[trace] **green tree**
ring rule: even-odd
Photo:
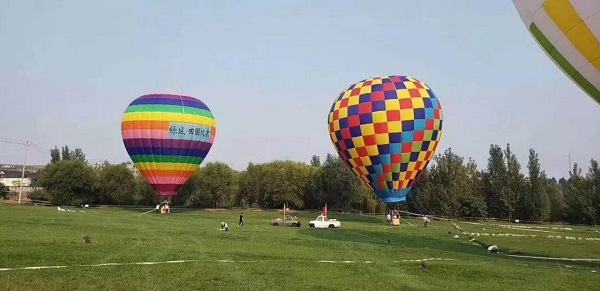
[[[521,166],[516,156],[512,151],[509,144],[507,144],[504,154],[506,161],[507,176],[506,177],[506,188],[503,194],[502,199],[504,203],[505,208],[507,211],[509,220],[513,221],[512,220],[516,211],[520,196],[524,193],[525,186],[524,181],[524,176],[520,173]]]
[[[432,183],[431,179],[430,168],[425,168],[422,173],[418,180],[411,190],[407,196],[406,201],[407,206],[409,211],[422,214],[433,214],[435,205],[430,205],[431,202],[436,200],[432,196],[434,195],[430,189],[433,188],[428,185]]]
[[[477,171],[477,163],[471,158],[469,158],[466,165],[469,181],[469,185],[471,189],[470,193],[474,196],[482,198],[485,203],[485,198],[483,178],[483,172]],[[487,210],[487,205],[486,208]]]
[[[524,176],[520,171],[521,166],[516,156],[512,151],[508,143],[506,149],[502,150],[498,145],[490,145],[487,171],[483,174],[483,186],[489,215],[498,218],[508,218],[511,220],[515,213],[518,205],[521,200],[521,196],[525,190]]]
[[[550,211],[549,214],[549,221],[564,221],[565,217],[566,206],[563,191],[563,189],[556,179],[553,178],[548,180],[547,184],[547,188],[549,204]]]
[[[281,208],[285,202],[289,207],[300,208],[304,208],[304,198],[311,189],[312,167],[301,162],[287,161],[274,161],[263,165],[261,172],[263,176],[261,189],[262,191],[256,199],[260,206],[270,208]]]
[[[519,217],[524,220],[541,221],[548,218],[550,210],[547,192],[547,178],[544,171],[541,170],[538,154],[536,153],[534,149],[529,149],[529,160],[528,162],[529,176],[526,190],[520,198],[519,209]]]
[[[45,169],[40,180],[40,184],[46,191],[53,202],[60,203],[71,203],[76,204],[93,203],[98,200],[96,189],[96,173],[92,167],[81,161],[77,160],[64,160],[57,163],[49,164]]]
[[[66,145],[62,147],[61,161],[62,160],[71,160],[72,158],[72,152],[67,145]]]
[[[441,215],[453,217],[458,217],[460,214],[462,199],[466,196],[473,196],[472,180],[469,176],[469,170],[463,162],[463,158],[452,152],[452,148],[448,148],[443,154],[434,156],[435,163],[431,168],[429,172],[431,176],[431,181],[428,185],[432,195],[429,195],[430,198],[436,197],[428,205],[435,207],[435,213]]]
[[[152,205],[152,206],[156,205],[160,202],[160,198],[155,194],[155,190],[153,188],[145,179],[142,175],[139,175],[134,178],[135,190],[134,200],[136,205]]]
[[[594,226],[600,219],[600,168],[598,163],[595,159],[591,159],[589,168],[588,173],[586,177],[588,181],[589,185],[588,187],[589,199],[594,210],[592,211],[595,213],[595,217],[593,221]]]
[[[49,162],[53,164],[58,162],[61,161],[61,153],[59,149],[55,145],[55,148],[50,150],[51,157],[51,161]]]
[[[195,191],[189,196],[187,204],[190,206],[199,206],[203,204],[203,200],[207,198],[210,202],[211,207],[217,208],[220,207],[227,207],[232,205],[237,194],[238,188],[239,186],[237,173],[225,163],[219,162],[210,162],[198,170],[199,172],[198,191]]]
[[[478,218],[487,216],[487,206],[483,197],[472,195],[474,196],[464,196],[460,198],[460,216],[465,217],[474,217]]]
[[[507,180],[507,170],[504,161],[504,154],[499,145],[491,145],[489,152],[490,156],[488,159],[487,171],[483,175],[484,188],[485,198],[489,215],[491,216],[500,218],[505,216],[506,210],[502,199]]]
[[[68,146],[64,145],[60,151],[56,145],[54,149],[51,149],[50,153],[51,157],[50,163],[53,164],[63,160],[78,160],[87,163],[86,159],[85,154],[81,148],[77,148],[74,150],[70,150]]]
[[[190,178],[178,191],[178,195],[174,197],[174,203],[183,204],[187,206],[198,207],[203,207],[205,208],[212,207],[211,197],[208,191],[203,191],[203,181],[201,175],[202,175],[200,170],[197,170]]]
[[[478,207],[481,206],[472,203],[483,201],[483,199],[466,199],[465,197],[475,196],[479,186],[479,182],[476,176],[477,172],[475,162],[470,159],[465,165],[464,158],[454,153],[450,147],[441,154],[436,155],[433,159],[434,163],[430,164],[416,184],[414,189],[407,200],[410,208],[424,214],[433,214],[454,217],[465,215],[465,207],[470,208],[472,204]],[[475,210],[469,210],[466,212],[475,212]]]
[[[388,207],[392,208],[393,207],[398,208],[405,203],[388,204],[382,203],[372,190],[361,184],[358,188],[358,199],[353,199],[354,203],[352,205],[353,209],[358,209],[364,212],[369,213],[379,213],[386,212]]]
[[[72,159],[81,161],[85,163],[87,163],[86,157],[84,153],[81,148],[77,148],[69,154]]]
[[[255,204],[259,199],[260,195],[264,192],[263,187],[263,179],[265,178],[262,173],[263,165],[257,165],[253,163],[249,163],[245,171],[242,171],[239,175],[239,189],[238,194],[236,198],[237,205],[251,206]]]
[[[135,187],[135,178],[132,172],[123,165],[109,165],[104,167],[100,170],[98,182],[98,187],[103,197],[103,202],[109,204],[128,205],[134,203]]]
[[[594,190],[589,178],[591,176],[589,172],[587,179],[582,174],[582,170],[575,162],[570,173],[570,178],[564,186],[565,192],[565,201],[567,205],[567,219],[572,222],[579,223],[596,224],[596,205],[594,205],[594,196],[593,194]],[[593,172],[592,167],[590,167],[590,172]]]
[[[303,209],[319,209],[321,206],[317,198],[317,194],[319,191],[319,186],[317,183],[317,177],[319,173],[320,165],[320,160],[319,163],[319,167],[313,166],[308,167],[309,175],[306,187],[305,186],[306,190],[303,199]]]
[[[320,157],[317,155],[313,155],[311,158],[310,165],[314,167],[320,167],[321,165]]]
[[[331,154],[327,154],[325,161],[315,176],[318,192],[314,195],[320,205],[328,204],[328,208],[337,209],[344,211],[350,210],[352,205],[360,202],[360,195],[363,185],[356,175],[346,166],[344,162],[339,156],[335,156]]]

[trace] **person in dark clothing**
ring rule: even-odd
[[[240,213],[238,226],[241,226],[239,225],[243,226],[244,221],[243,220],[243,213],[244,212]]]

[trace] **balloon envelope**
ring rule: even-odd
[[[208,153],[213,143],[216,131],[214,118],[209,108],[201,101],[193,97],[171,94],[150,94],[139,97],[131,102],[125,111],[122,119],[121,130],[124,145],[133,162],[150,185],[154,188],[157,195],[162,196],[176,195],[180,187],[193,175]]]
[[[329,125],[330,137],[338,153],[347,165],[369,188],[373,189],[382,202],[387,203],[405,201],[407,195],[434,154],[442,134],[442,110],[438,98],[426,84],[414,78],[405,76],[384,76],[364,80],[352,85],[341,93],[332,106],[329,115]]]
[[[563,72],[595,101],[600,104],[600,1],[596,0],[512,0],[522,20],[533,37],[545,52]]]

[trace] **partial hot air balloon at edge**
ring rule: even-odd
[[[409,76],[382,76],[363,80],[350,86],[335,99],[328,116],[328,123],[331,141],[341,158],[366,186],[373,190],[382,202],[389,203],[405,201],[408,194],[434,155],[442,135],[442,108],[436,95],[425,83]]]
[[[516,9],[531,35],[546,54],[567,76],[594,100],[600,105],[600,0],[513,0]]]
[[[123,141],[130,158],[148,183],[154,188],[156,195],[161,196],[175,196],[180,188],[196,171],[207,155],[214,141],[216,130],[214,116],[206,104],[194,97],[174,94],[149,94],[138,97],[129,104],[122,118],[121,131]]]

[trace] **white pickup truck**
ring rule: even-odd
[[[341,222],[336,219],[328,219],[327,216],[320,215],[314,220],[309,222],[309,227],[312,228],[338,228],[341,226]]]

